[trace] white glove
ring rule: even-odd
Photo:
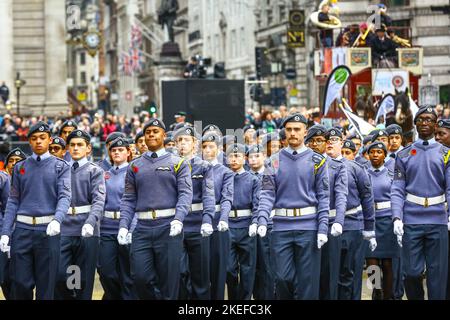
[[[208,237],[209,236],[213,233],[213,229],[212,225],[208,223],[205,223],[201,225],[201,231],[200,231],[202,236],[204,237]]]
[[[229,230],[229,228],[228,223],[227,223],[224,221],[219,221],[218,225],[217,226],[218,231],[220,232],[224,232]]]
[[[375,251],[376,247],[377,247],[377,243],[376,238],[373,238],[369,239],[369,247],[371,251],[371,252]]]
[[[259,226],[258,226],[257,230],[257,234],[262,238],[266,236],[267,231],[267,227],[265,225],[261,225]]]
[[[9,240],[9,236],[6,235],[2,235],[0,239],[0,250],[5,253],[8,253],[10,251]]]
[[[127,238],[128,230],[125,228],[120,228],[118,234],[117,239],[119,244],[122,245],[127,245]]]
[[[94,233],[94,228],[89,224],[87,223],[83,225],[81,232],[82,237],[84,237],[89,238],[87,237],[92,237]]]
[[[398,236],[397,234],[397,242],[400,248],[402,248],[402,236]]]
[[[48,236],[55,236],[59,234],[60,232],[60,224],[58,221],[54,220],[53,220],[48,224],[46,232]]]
[[[362,231],[362,235],[364,240],[369,240],[373,238],[375,238],[375,231]]]
[[[322,246],[327,243],[328,239],[327,235],[318,233],[317,238],[317,243],[318,249],[321,249]]]
[[[396,234],[398,236],[403,236],[404,232],[403,227],[403,222],[400,220],[398,219],[394,221],[394,225],[393,230],[395,235]]]
[[[342,235],[343,231],[342,225],[338,223],[333,223],[331,227],[331,234],[334,238],[335,237]]]
[[[132,242],[132,233],[130,232],[128,232],[126,236],[126,241],[127,243],[125,244],[130,245]]]
[[[178,220],[173,220],[170,224],[171,226],[169,236],[173,237],[178,235],[181,234],[183,227],[183,223]]]
[[[257,227],[258,227],[256,223],[254,223],[249,226],[249,229],[248,234],[251,238],[252,237],[256,236],[257,232]]]

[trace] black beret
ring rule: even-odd
[[[61,135],[62,131],[65,127],[74,127],[76,130],[78,127],[78,126],[76,122],[72,120],[66,120],[62,125],[60,128],[60,133]]]
[[[188,124],[184,122],[180,123],[175,124],[174,128],[173,126],[173,131],[175,131],[181,128],[182,128]]]
[[[305,125],[308,123],[306,118],[302,115],[298,113],[294,113],[294,114],[287,116],[284,120],[282,124],[282,127],[286,127],[284,126],[289,122],[297,122],[304,123]]]
[[[374,142],[367,147],[367,152],[370,152],[371,149],[382,149],[386,155],[387,153],[387,149],[385,144],[381,142]]]
[[[361,140],[361,137],[356,133],[354,133],[350,135],[347,137],[347,141],[348,140],[358,139]]]
[[[367,135],[369,136],[364,137],[363,141],[363,145],[365,145],[370,142],[372,141],[372,135]]]
[[[60,137],[54,137],[52,140],[51,144],[55,144],[60,145],[63,149],[66,148],[66,143],[64,139]]]
[[[286,133],[284,128],[280,130],[279,135],[281,140],[285,140],[286,138]]]
[[[403,135],[403,131],[401,127],[402,126],[400,126],[396,124],[390,124],[386,129],[388,135],[398,134]]]
[[[220,135],[222,134],[220,129],[217,125],[211,124],[209,124],[203,129],[202,134],[203,135],[205,135],[207,132],[214,131],[220,134]]]
[[[27,156],[22,150],[18,148],[14,148],[14,149],[10,151],[7,155],[5,159],[5,163],[7,164],[9,160],[9,158],[13,156],[20,157],[22,159],[26,159],[27,157]]]
[[[136,134],[135,138],[134,140],[136,144],[141,137],[144,137],[144,133],[145,132],[141,131],[140,132]]]
[[[71,139],[76,138],[81,138],[85,140],[89,145],[91,138],[90,134],[82,130],[77,129],[73,131],[72,131],[67,138],[67,144],[70,144]]]
[[[380,137],[384,137],[388,138],[389,135],[387,131],[383,129],[378,130],[376,133],[375,132],[372,136],[372,137],[371,141],[374,142]]]
[[[308,129],[308,132],[305,139],[305,143],[306,143],[312,138],[316,136],[322,136],[326,137],[327,133],[327,129],[322,125],[314,125]]]
[[[248,124],[243,127],[243,129],[244,134],[247,130],[251,129],[255,129],[255,126],[252,124]]]
[[[438,127],[443,128],[450,129],[450,119],[442,119],[438,121]]]
[[[125,139],[127,140],[129,145],[131,145],[135,144],[135,140],[133,138],[129,137]]]
[[[332,128],[328,130],[327,135],[327,139],[329,139],[331,137],[337,137],[342,138],[343,136],[342,132],[337,128]]]
[[[346,148],[351,150],[355,152],[356,151],[356,147],[354,143],[350,140],[345,140],[343,144],[343,147],[341,148]]]
[[[106,141],[106,145],[107,144],[111,142],[119,137],[125,138],[125,134],[121,132],[114,132],[110,133],[107,137],[105,143]]]
[[[231,145],[227,148],[226,153],[228,155],[232,153],[240,153],[245,154],[246,152],[246,147],[242,144],[241,144],[236,143]]]
[[[164,145],[165,145],[171,142],[175,142],[175,139],[173,135],[169,135],[171,136],[166,136],[166,138],[164,140]]]
[[[186,125],[181,128],[177,129],[174,133],[174,137],[176,138],[180,136],[184,136],[185,135],[195,137],[197,136],[195,131],[194,127],[187,125]]]
[[[262,145],[256,144],[248,147],[246,154],[247,156],[251,154],[258,153],[263,153],[264,149]]]
[[[237,142],[237,137],[233,135],[225,135],[222,139],[222,144],[223,146],[235,143]]]
[[[268,134],[267,129],[263,128],[261,128],[257,130],[256,131],[253,136],[254,138],[255,139],[259,137],[267,134],[267,132]]]
[[[373,130],[368,134],[371,136],[372,136],[376,133],[377,133],[379,129],[375,129]]]
[[[40,121],[38,122],[32,126],[31,126],[27,135],[27,138],[30,138],[32,134],[39,132],[38,133],[46,132],[50,134],[50,128],[48,124],[42,121]]]
[[[186,116],[186,112],[182,111],[177,111],[179,112],[176,112],[174,116],[176,117],[179,116]]]
[[[207,132],[202,138],[202,143],[205,142],[213,142],[218,146],[220,145],[221,141],[221,139],[217,132],[213,131],[209,131],[211,132]]]
[[[425,106],[420,106],[420,107],[416,114],[414,118],[414,122],[415,124],[418,118],[421,114],[431,114],[435,116],[437,118],[438,116],[433,106],[429,105],[423,105]]]
[[[272,141],[280,141],[280,137],[278,132],[273,132],[264,136],[262,140],[262,145],[266,145],[268,143]]]
[[[166,128],[165,124],[161,120],[153,118],[154,119],[150,119],[150,121],[145,124],[143,130],[145,134],[146,129],[152,126],[155,126],[160,128],[164,130],[165,132]]]
[[[117,138],[111,142],[109,149],[111,150],[112,148],[119,147],[129,147],[129,143],[128,139],[121,137],[119,137]]]

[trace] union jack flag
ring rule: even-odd
[[[131,37],[130,41],[132,49],[133,48],[137,48],[141,47],[142,43],[142,31],[140,27],[137,25],[135,24],[131,26]]]
[[[144,68],[144,64],[145,62],[144,57],[141,50],[134,48],[135,49],[130,49],[130,57],[131,67],[132,71],[137,72],[142,72],[142,71]]]
[[[131,57],[126,53],[122,53],[120,56],[119,61],[119,70],[125,75],[131,75],[133,70],[132,67],[131,61]]]

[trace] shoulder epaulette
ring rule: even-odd
[[[312,159],[314,163],[314,173],[316,174],[320,168],[321,167],[325,164],[326,160],[326,158],[322,155],[315,152],[314,153],[312,156]]]

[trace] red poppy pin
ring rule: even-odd
[[[108,180],[110,177],[110,173],[109,172],[105,172],[104,176],[105,180]]]
[[[138,167],[137,167],[134,165],[132,165],[132,169],[134,173],[138,173],[139,170]]]
[[[20,174],[23,175],[25,174],[25,170],[23,166],[22,166],[19,171]]]
[[[410,153],[413,157],[414,156],[417,154],[417,150],[416,149],[412,149]]]
[[[273,168],[278,169],[279,165],[279,161],[278,160],[274,160],[273,163]]]

